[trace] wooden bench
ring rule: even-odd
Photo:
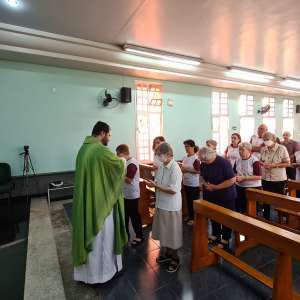
[[[194,200],[195,221],[193,233],[192,254],[191,271],[195,272],[205,267],[217,264],[220,258],[223,258],[252,277],[263,283],[270,288],[273,288],[272,295],[273,300],[283,300],[300,299],[299,295],[294,293],[292,285],[292,256],[300,260],[300,236],[294,233],[254,218],[247,216],[208,202],[204,200]],[[208,218],[220,223],[238,232],[255,239],[259,243],[267,246],[279,252],[276,264],[274,279],[272,279],[243,262],[233,255],[217,247],[209,249],[208,244]]]
[[[294,228],[292,228],[288,225],[276,223],[273,223],[265,219],[258,217],[256,208],[258,203],[263,203],[271,205],[281,209],[292,211],[300,211],[300,199],[270,192],[251,188],[246,190],[247,198],[247,215],[254,218],[258,218],[266,223],[270,223],[279,227],[289,230],[294,231]],[[244,241],[240,242],[240,236],[239,232],[235,232],[235,255],[238,256],[246,250],[258,244],[257,240],[253,238],[247,237]]]
[[[275,208],[278,213],[278,217],[280,225],[281,224],[286,224],[290,227],[295,229],[299,229],[300,227],[300,210],[296,211],[288,210],[289,209],[279,208],[277,207]],[[288,195],[296,198],[296,194],[297,190],[300,190],[300,182],[298,181],[293,180],[289,180],[287,185]]]

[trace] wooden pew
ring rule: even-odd
[[[300,299],[299,295],[293,292],[292,281],[292,256],[300,260],[300,236],[294,233],[251,217],[247,216],[208,202],[204,200],[197,200],[194,202],[195,220],[193,232],[192,257],[191,268],[193,273],[203,268],[217,263],[221,257],[231,263],[236,267],[242,270],[252,277],[258,280],[267,286],[273,289],[273,300],[283,300]],[[273,280],[222,249],[215,247],[209,249],[208,244],[208,218],[220,223],[234,230],[252,238],[256,239],[258,243],[265,245],[279,252],[276,264],[275,274]]]
[[[274,206],[278,208],[284,209],[292,211],[300,211],[300,199],[292,197],[261,190],[250,188],[246,190],[247,198],[247,215],[258,219],[256,207],[257,206],[257,202],[262,203],[268,204]],[[257,240],[253,238],[247,237],[244,242],[240,242],[240,234],[237,232],[235,232],[235,255],[238,256],[246,250],[258,244]],[[282,224],[273,223],[262,218],[259,218],[263,221],[267,223],[272,223],[272,224],[288,230],[294,230],[290,226]]]
[[[152,224],[154,211],[153,204],[155,201],[155,191],[147,186],[143,179],[153,179],[152,175],[153,167],[150,163],[146,164],[140,163],[139,168],[140,166],[140,191],[139,212],[141,217],[141,221],[143,225],[148,225]]]
[[[300,211],[294,211],[282,208],[276,208],[276,209],[278,213],[279,223],[282,224],[286,224],[290,227],[295,229],[299,229],[300,227]],[[300,182],[298,181],[293,180],[289,180],[287,185],[288,195],[296,198],[296,194],[297,190],[300,190]]]

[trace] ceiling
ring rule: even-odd
[[[300,51],[300,0],[292,0],[277,1],[271,0],[141,0],[53,0],[49,1],[19,0],[21,4],[17,9],[13,9],[7,5],[6,0],[0,0],[0,22],[15,25],[106,44],[117,45],[128,43],[202,58],[205,62],[225,66],[233,65],[273,73],[281,76],[300,77],[300,61],[297,56]]]
[[[21,0],[21,7],[16,10],[12,9],[6,5],[6,0],[0,0],[0,22],[12,24],[104,43],[117,44],[130,43],[187,55],[200,57],[209,62],[225,65],[237,65],[278,74],[300,77],[300,61],[297,57],[300,52],[300,0],[292,0],[277,1],[271,0],[184,0],[87,0],[53,0],[49,1]]]

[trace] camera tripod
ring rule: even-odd
[[[29,150],[29,146],[24,145],[24,152],[23,152],[18,155],[24,156],[23,169],[24,187],[25,185],[27,204],[29,201],[29,174],[31,170],[34,176],[35,175],[36,175],[30,155]]]

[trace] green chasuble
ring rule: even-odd
[[[113,210],[114,226],[114,254],[121,254],[124,246],[127,242],[127,237],[124,218],[124,203],[122,190],[123,186],[125,169],[123,161],[114,154],[96,138],[92,136],[87,136],[81,148],[78,153],[76,161],[75,186],[72,215],[73,233],[73,263],[75,267],[86,263],[89,252],[92,251],[92,243],[96,236],[102,228],[106,218]]]

